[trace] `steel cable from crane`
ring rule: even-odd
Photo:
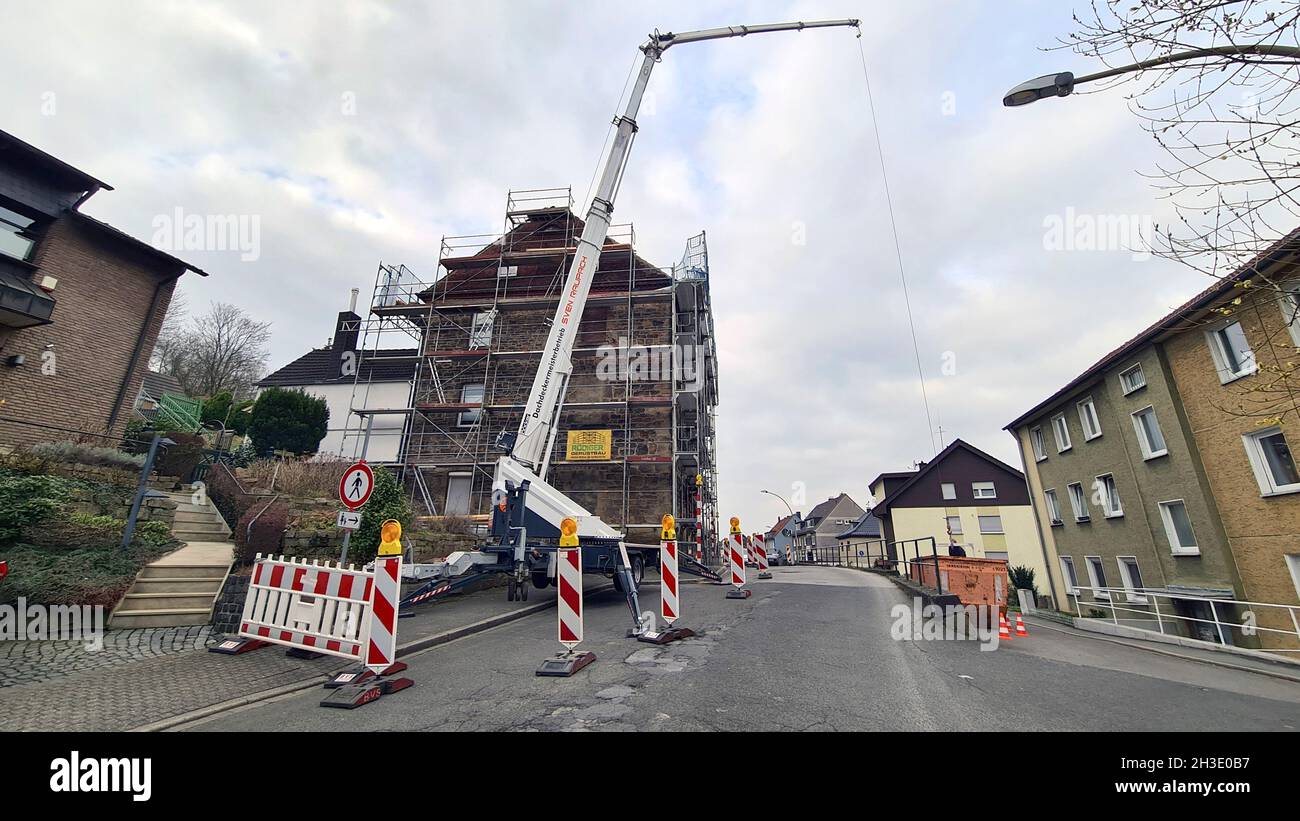
[[[937,456],[932,419],[925,383],[924,373],[921,361],[905,271],[884,156],[876,115],[864,50],[861,36],[857,40],[865,84],[867,105],[873,128],[895,250],[910,331],[926,417],[928,434],[932,450]]]

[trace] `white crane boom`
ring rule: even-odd
[[[510,452],[509,457],[537,477],[545,477],[564,395],[572,372],[572,353],[577,332],[611,221],[614,203],[637,127],[635,120],[653,67],[667,49],[678,44],[742,36],[750,34],[826,27],[859,26],[858,19],[835,20],[726,27],[679,33],[653,33],[641,48],[644,58],[623,113],[615,119],[616,133],[586,217],[584,227],[560,295],[560,299],[514,442],[503,440],[501,445]],[[501,485],[503,471],[497,470],[497,484]]]

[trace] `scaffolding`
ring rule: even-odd
[[[443,237],[435,275],[422,278],[404,265],[379,264],[367,318],[356,320],[359,357],[377,361],[399,336],[404,350],[414,340],[419,353],[407,408],[367,408],[367,386],[358,367],[351,402],[359,427],[352,442],[364,441],[364,427],[379,413],[404,414],[396,467],[419,513],[487,514],[499,433],[516,431],[582,225],[574,212],[571,188],[510,190],[501,233]],[[636,255],[633,225],[611,225],[577,336],[570,379],[546,480],[637,542],[657,542],[660,514],[673,512],[682,538],[694,538],[695,475],[704,475],[704,545],[714,545],[717,536],[715,407],[718,402],[716,356],[709,291],[707,247],[703,233],[689,239],[682,259],[669,270],[656,267]],[[608,431],[609,452],[598,458],[568,459],[566,433],[571,430]]]

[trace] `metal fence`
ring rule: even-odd
[[[1182,635],[1227,645],[1236,645],[1243,639],[1261,633],[1297,639],[1297,648],[1261,648],[1275,653],[1300,653],[1300,606],[1207,597],[1147,588],[1094,587],[1078,585],[1069,592],[1075,599],[1077,616],[1082,619],[1108,620],[1115,624],[1140,629],[1157,631],[1162,634]],[[1281,624],[1290,623],[1290,629],[1261,625],[1257,616],[1261,613]],[[1109,619],[1083,615],[1085,608],[1109,614]],[[1083,602],[1080,591],[1089,591],[1092,601]]]
[[[847,542],[836,547],[833,553],[824,549],[818,555],[825,558],[814,563],[891,573],[908,578],[924,586],[932,587],[939,593],[943,592],[943,574],[940,569],[936,541],[934,537],[889,542],[883,539],[869,541],[862,545],[850,546]],[[925,576],[928,571],[933,573],[934,585],[926,584]]]

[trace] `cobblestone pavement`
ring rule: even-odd
[[[31,730],[116,731],[133,729],[282,686],[319,679],[348,666],[347,660],[331,657],[309,660],[286,657],[282,648],[264,648],[236,657],[207,652],[206,648],[217,641],[209,626],[185,628],[156,628],[105,632],[103,650],[89,653],[80,642],[0,642],[0,731]],[[399,641],[404,644],[471,625],[514,609],[528,609],[540,602],[506,602],[503,590],[491,588],[455,596],[417,609],[416,616],[400,620]],[[539,599],[553,601],[554,594]]]
[[[128,663],[147,660],[205,648],[214,641],[209,625],[201,626],[144,628],[104,631],[102,648],[88,651],[84,641],[0,641],[0,688],[53,681],[73,674],[104,669]]]

